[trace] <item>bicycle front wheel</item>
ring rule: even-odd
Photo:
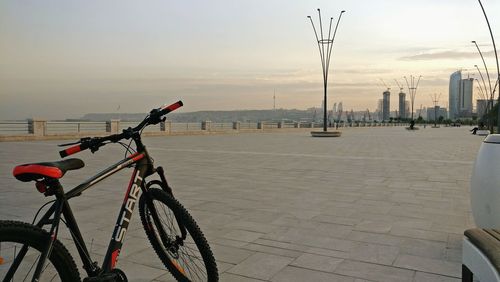
[[[153,248],[163,263],[175,278],[180,281],[218,281],[218,274],[215,260],[209,245],[202,232],[194,220],[184,207],[174,198],[164,191],[156,188],[152,188],[146,193],[142,194],[139,203],[139,209],[141,220],[148,238]]]
[[[0,277],[1,281],[31,281],[43,249],[50,238],[50,234],[42,229],[30,224],[14,221],[4,221],[3,219],[0,223]],[[38,281],[54,281],[73,282],[80,281],[79,272],[73,259],[65,247],[56,239],[49,258],[45,263],[44,267]],[[17,264],[14,262],[16,258],[21,262]]]

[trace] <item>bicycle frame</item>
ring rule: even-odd
[[[138,152],[127,157],[100,172],[64,194],[63,188],[57,179],[51,185],[55,191],[56,200],[37,223],[36,226],[41,227],[47,225],[51,225],[50,233],[51,237],[50,241],[45,250],[43,250],[33,276],[33,281],[37,281],[45,264],[45,260],[49,257],[53,244],[57,238],[57,234],[61,217],[61,213],[64,217],[65,223],[69,230],[83,264],[83,266],[89,277],[94,277],[104,273],[109,273],[115,266],[119,254],[123,244],[123,240],[127,230],[134,209],[136,205],[141,191],[145,194],[149,188],[144,185],[145,178],[155,173],[159,174],[161,180],[163,189],[167,188],[167,192],[171,192],[161,167],[154,168],[153,162],[144,146],[139,139],[135,140],[138,146]],[[116,223],[101,269],[97,264],[91,260],[90,255],[70,206],[68,200],[74,197],[80,196],[83,192],[103,180],[120,171],[131,166],[135,165]],[[23,246],[15,259],[4,280],[9,281],[21,262],[28,250],[28,246]],[[156,211],[153,217],[157,218]]]

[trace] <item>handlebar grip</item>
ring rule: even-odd
[[[175,103],[168,106],[163,107],[161,110],[161,115],[163,115],[168,114],[168,113],[173,111],[183,106],[183,102],[181,101],[179,101]]]
[[[63,158],[70,155],[77,153],[86,149],[88,149],[88,146],[84,146],[83,144],[78,144],[80,145],[73,146],[64,150],[60,151],[59,153],[61,157],[62,158]]]

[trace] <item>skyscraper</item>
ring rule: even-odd
[[[459,107],[460,111],[460,117],[471,117],[472,113],[473,84],[474,80],[473,78],[469,78],[465,79],[462,79],[461,82],[460,97],[459,95],[460,101]]]
[[[449,93],[449,113],[450,119],[457,119],[463,117],[472,117],[472,107],[473,89],[473,85],[474,79],[470,78],[462,79],[461,70],[455,72],[450,76]]]
[[[383,97],[382,118],[384,121],[388,121],[390,118],[390,94],[389,90],[387,90],[383,92]]]
[[[459,117],[459,100],[461,85],[462,75],[461,77],[461,72],[460,70],[455,72],[450,76],[449,91],[449,113],[450,119],[455,119]]]
[[[405,93],[401,91],[399,94],[399,117],[402,118],[406,118],[406,107],[405,103],[406,95]]]

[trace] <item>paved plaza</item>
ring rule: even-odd
[[[217,260],[221,281],[461,281],[461,242],[463,231],[474,225],[470,212],[469,195],[469,181],[474,160],[483,138],[469,134],[469,127],[435,129],[428,127],[411,133],[402,127],[345,129],[341,138],[312,138],[307,131],[196,136],[145,137],[144,142],[157,163],[164,166],[175,195],[192,213],[207,237]],[[30,162],[58,160],[58,141],[0,142],[0,190],[0,219],[31,221],[38,207],[48,199],[37,192],[33,184],[17,182],[11,174],[14,165]],[[87,243],[96,259],[100,261],[106,250],[132,170],[127,169],[89,190],[83,195],[70,201]],[[137,212],[135,212],[117,266],[125,271],[131,281],[173,281],[171,277],[149,246]],[[67,190],[123,156],[123,147],[110,144],[94,154],[84,152],[74,156],[85,160],[86,168],[68,172],[62,181]],[[61,239],[81,264],[68,236],[63,232]]]

